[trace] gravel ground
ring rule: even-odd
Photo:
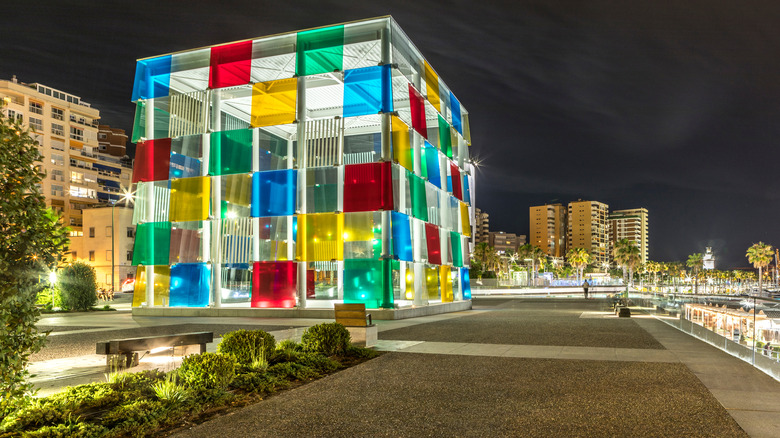
[[[379,333],[379,338],[385,340],[397,340],[502,344],[601,347],[650,349],[665,349],[661,344],[629,318],[580,318],[583,312],[597,312],[605,310],[606,302],[602,300],[589,300],[579,299],[557,300],[544,299],[540,300],[510,300],[476,299],[474,308],[494,311],[432,323],[421,324]]]
[[[46,347],[41,351],[31,356],[31,361],[38,361],[85,355],[95,354],[96,342],[126,338],[206,331],[213,331],[215,337],[219,337],[223,334],[234,330],[243,329],[272,331],[293,328],[293,326],[232,325],[220,324],[181,324],[173,325],[148,327],[68,334],[69,335],[50,336]],[[62,327],[62,329],[73,330],[73,327]]]
[[[627,436],[745,437],[745,433],[692,373],[682,364],[528,359],[398,353],[389,353],[379,358],[277,396],[175,435],[181,437],[251,436],[260,437],[345,436]]]

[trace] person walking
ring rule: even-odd
[[[587,278],[583,283],[582,285],[585,299],[588,299],[588,290],[590,285],[589,284]]]

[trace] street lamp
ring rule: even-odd
[[[111,205],[111,253],[112,257],[111,290],[112,295],[115,291],[115,257],[116,259],[115,250],[115,207],[118,202],[124,202],[126,207],[128,200],[132,201],[133,197],[131,192],[126,191],[123,195],[119,200],[114,200]]]

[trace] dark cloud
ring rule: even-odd
[[[189,2],[151,1],[58,2],[45,0],[6,7],[0,32],[0,77],[43,83],[78,95],[101,110],[104,122],[130,130],[134,106],[129,102],[136,59],[196,47],[375,16],[392,14],[472,115],[473,153],[482,160],[477,189],[478,205],[491,214],[491,228],[524,234],[528,232],[528,207],[555,199],[566,202],[580,198],[602,200],[615,209],[645,206],[650,210],[651,258],[677,261],[712,244],[726,267],[747,265],[743,251],[758,239],[780,245],[780,234],[774,225],[779,212],[777,171],[780,105],[780,46],[780,4],[770,0],[725,1],[717,0],[614,2],[518,1],[342,2],[334,0]]]

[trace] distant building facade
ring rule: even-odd
[[[638,246],[640,250],[641,263],[646,263],[648,259],[649,249],[648,226],[648,210],[645,208],[634,208],[636,209],[616,210],[610,213],[608,217],[610,228],[610,238],[612,245],[619,240],[625,239],[635,242]]]
[[[609,205],[596,201],[587,201],[579,200],[568,204],[567,248],[585,248],[593,258],[593,264],[603,270],[610,262],[610,241],[608,215],[609,211]]]
[[[518,251],[519,247],[525,244],[526,236],[522,235],[519,236],[514,233],[508,233],[501,231],[497,232],[490,232],[489,237],[488,244],[501,254],[512,254]]]
[[[30,84],[19,82],[15,77],[11,80],[0,80],[0,99],[4,100],[3,113],[10,118],[16,119],[33,130],[33,136],[39,143],[43,157],[42,168],[46,175],[41,184],[41,191],[45,197],[47,205],[62,214],[63,223],[71,228],[71,241],[83,235],[83,211],[94,206],[106,205],[120,197],[120,187],[129,188],[132,164],[125,154],[125,145],[127,138],[122,130],[98,125],[100,112],[77,96],[37,83]],[[71,254],[76,257],[81,254]]]
[[[529,240],[531,244],[540,248],[548,255],[554,257],[564,257],[566,252],[567,240],[567,208],[561,204],[547,204],[545,205],[530,207],[529,212],[530,225],[529,236]]]
[[[706,251],[703,257],[703,269],[708,270],[715,270],[715,260],[714,254],[711,247],[706,247]]]
[[[475,244],[482,243],[489,243],[489,214],[485,212],[478,208],[475,208],[475,232],[473,238]]]

